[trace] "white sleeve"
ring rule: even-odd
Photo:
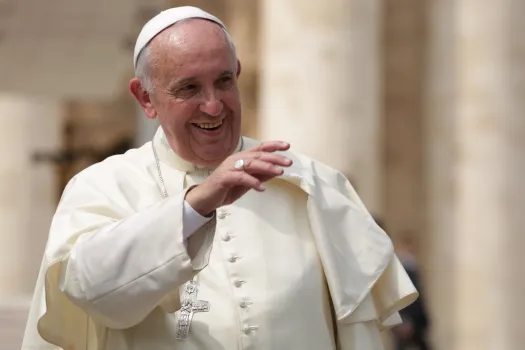
[[[186,241],[192,234],[209,221],[215,216],[213,215],[209,217],[205,217],[196,212],[187,201],[184,201],[183,210],[183,237]]]
[[[59,288],[69,299],[102,324],[110,328],[128,328],[140,322],[157,306],[164,297],[186,282],[207,265],[215,231],[215,220],[198,215],[184,200],[185,193],[180,193],[149,208],[91,231],[80,234],[66,258],[61,264]],[[81,220],[92,226],[95,221],[91,210],[73,210],[69,207],[63,205],[64,211],[60,210],[55,218],[55,229],[62,232],[70,222]],[[84,197],[80,200],[85,203],[89,198]]]

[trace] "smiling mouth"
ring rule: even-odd
[[[220,120],[214,123],[193,123],[191,124],[203,130],[213,131],[218,129],[223,123],[223,119]]]

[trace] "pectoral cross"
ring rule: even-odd
[[[194,313],[199,312],[208,312],[210,307],[208,301],[197,300],[198,286],[195,281],[192,280],[186,284],[184,292],[182,296],[180,313],[179,314],[177,336],[175,337],[179,340],[185,340],[187,337],[191,323]]]

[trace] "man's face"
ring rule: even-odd
[[[185,160],[204,166],[213,166],[219,164],[234,151],[239,141],[241,125],[241,107],[237,83],[237,79],[240,66],[236,60],[223,32],[216,24],[205,20],[196,19],[181,22],[159,34],[151,43],[151,74],[155,90],[149,96],[154,113],[147,115],[151,118],[158,117],[172,149]]]

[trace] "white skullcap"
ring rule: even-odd
[[[225,29],[226,29],[225,25],[216,17],[196,7],[187,6],[173,8],[163,11],[147,22],[142,29],[136,41],[134,52],[134,66],[136,69],[137,60],[140,53],[152,39],[165,29],[182,20],[193,18],[200,18],[209,20],[214,22]]]

